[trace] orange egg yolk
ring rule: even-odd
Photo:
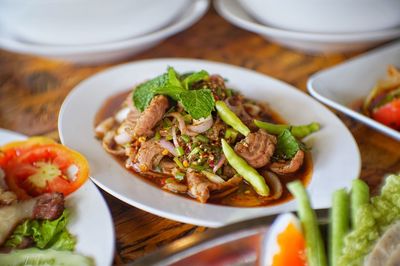
[[[306,261],[305,246],[305,241],[303,233],[292,223],[289,223],[285,230],[280,233],[277,237],[277,240],[280,251],[274,255],[273,260],[273,266],[303,266],[307,265]]]

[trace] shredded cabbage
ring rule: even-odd
[[[341,257],[339,259],[338,266],[359,266],[363,264],[365,256],[372,250],[375,242],[393,222],[400,219],[400,175],[391,175],[386,178],[386,182],[381,191],[381,195],[372,197],[370,202],[360,207],[357,213],[357,216],[360,221],[359,227],[351,231],[345,238]]]

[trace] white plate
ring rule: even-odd
[[[203,204],[162,190],[135,176],[124,168],[113,158],[103,150],[100,142],[94,136],[93,128],[95,115],[105,100],[112,95],[127,90],[133,86],[166,71],[167,66],[172,66],[181,72],[193,71],[203,69],[211,73],[217,73],[228,79],[230,87],[239,89],[245,96],[255,99],[266,101],[285,118],[292,124],[302,124],[316,121],[322,123],[322,129],[305,140],[306,144],[312,147],[312,153],[314,165],[313,175],[308,190],[315,208],[325,208],[330,206],[332,192],[339,188],[350,186],[351,180],[358,177],[360,169],[360,158],[358,148],[351,134],[341,121],[324,106],[302,92],[287,84],[253,71],[225,64],[199,60],[183,59],[171,59],[148,60],[117,66],[94,76],[82,82],[68,95],[61,108],[59,118],[59,130],[61,139],[64,144],[83,153],[91,164],[93,181],[109,193],[131,205],[160,216],[187,223],[212,227],[216,227],[237,221],[260,216],[295,210],[297,206],[291,201],[277,206],[248,208],[231,207],[209,204]]]
[[[384,47],[377,49],[334,67],[321,71],[311,76],[308,82],[308,90],[313,96],[322,102],[394,138],[400,141],[400,132],[386,126],[366,116],[351,109],[349,106],[356,101],[365,98],[370,92],[378,80],[383,79],[386,75],[387,67],[390,63],[400,68],[400,40]]]
[[[81,188],[66,198],[66,207],[71,210],[71,219],[68,228],[71,233],[77,236],[77,242],[76,251],[84,255],[94,258],[97,266],[108,266],[112,264],[114,257],[115,239],[113,222],[109,210],[105,201],[95,185],[89,179]],[[26,139],[26,136],[8,130],[0,129],[0,145],[4,144],[11,141]]]
[[[138,53],[150,48],[156,45],[165,39],[191,26],[201,18],[207,10],[209,5],[209,0],[194,0],[192,4],[172,23],[168,26],[160,30],[136,38],[115,42],[92,45],[61,46],[45,45],[23,42],[12,37],[12,34],[8,33],[5,29],[0,27],[0,48],[14,52],[29,54],[64,60],[82,64],[95,64],[119,60]]]
[[[274,41],[291,48],[298,49],[310,52],[338,52],[356,50],[372,46],[388,40],[396,38],[400,36],[400,27],[398,27],[386,30],[356,33],[334,34],[313,33],[292,31],[276,28],[259,23],[247,13],[241,5],[235,0],[215,0],[214,5],[219,14],[234,25],[249,31],[256,33],[269,40]]]

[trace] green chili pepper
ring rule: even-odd
[[[222,101],[217,101],[215,104],[218,114],[223,121],[239,132],[245,136],[246,136],[250,133],[250,129],[241,121],[239,117],[237,117],[235,113],[231,111],[227,105]]]
[[[231,146],[227,143],[225,139],[221,139],[223,152],[226,158],[229,163],[246,181],[250,183],[258,194],[262,196],[268,196],[270,192],[269,188],[266,183],[264,177],[259,174],[256,169],[250,166],[245,160],[235,153]]]
[[[257,120],[254,120],[254,124],[258,127],[265,130],[269,133],[274,135],[278,135],[282,133],[285,129],[289,129],[294,137],[299,138],[303,138],[314,132],[318,131],[320,128],[320,124],[316,122],[313,122],[307,125],[301,125],[295,126],[280,124],[274,124]]]

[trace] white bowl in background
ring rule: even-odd
[[[34,0],[27,1],[19,0],[2,0],[0,7],[0,22],[17,38],[28,42],[56,45],[78,45],[103,43],[121,40],[150,33],[161,28],[170,23],[190,4],[190,0],[154,0],[150,1],[136,0]]]
[[[400,0],[278,0],[238,0],[243,7],[253,16],[262,23],[271,26],[294,31],[329,33],[341,33],[362,32],[383,30],[400,25]]]
[[[237,0],[215,0],[214,5],[219,14],[234,25],[244,29],[258,34],[264,38],[281,44],[288,47],[310,53],[318,53],[323,52],[330,53],[350,51],[364,49],[392,39],[400,37],[400,25],[399,27],[378,31],[354,33],[330,34],[299,32],[286,30],[265,25],[258,22],[246,12]]]
[[[372,51],[366,54],[361,55],[349,61],[319,72],[310,77],[307,85],[310,94],[323,103],[336,109],[373,128],[391,137],[400,141],[400,132],[378,122],[367,116],[352,109],[350,106],[356,102],[365,98],[370,92],[378,80],[382,79],[386,76],[387,68],[390,64],[400,67],[400,40],[384,47]]]
[[[121,41],[107,43],[87,45],[63,46],[47,45],[24,42],[15,38],[0,25],[0,48],[14,52],[39,56],[62,60],[80,64],[90,65],[113,62],[126,58],[150,48],[156,45],[165,39],[189,27],[198,21],[205,13],[208,9],[209,5],[209,0],[192,0],[191,3],[180,16],[169,25],[164,28],[146,35]]]

